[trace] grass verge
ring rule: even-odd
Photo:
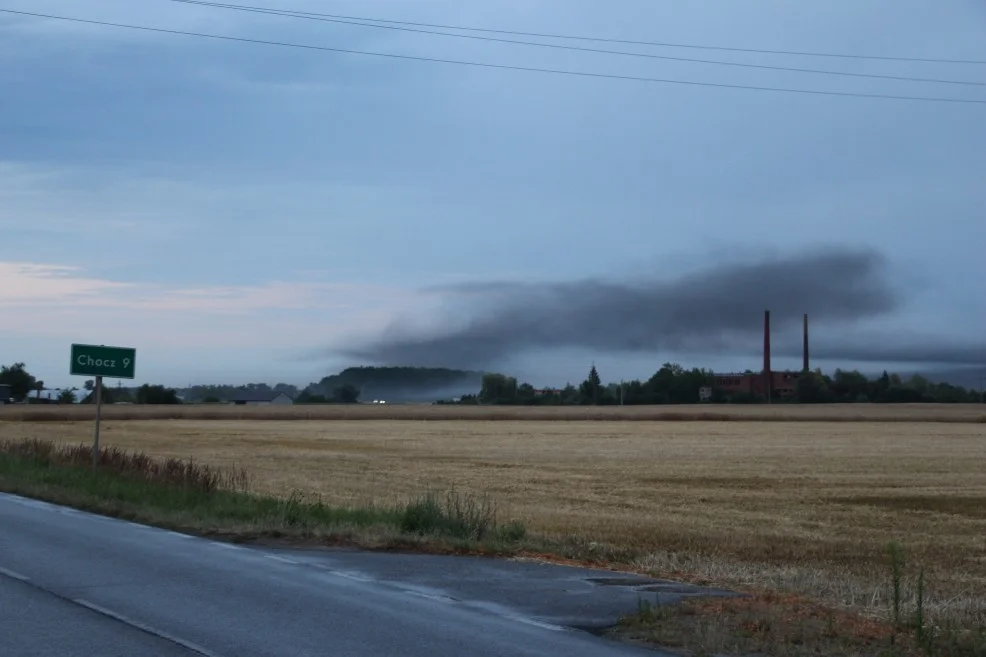
[[[416,546],[438,551],[497,552],[507,550],[527,533],[514,521],[501,525],[495,505],[488,499],[479,499],[451,491],[442,496],[432,493],[400,505],[343,508],[326,505],[319,498],[295,493],[283,499],[249,493],[249,475],[241,470],[216,468],[181,459],[159,460],[113,448],[100,449],[98,470],[92,471],[90,448],[34,439],[17,441],[0,441],[0,490],[107,515],[184,532],[238,541],[269,539],[313,540],[328,544],[348,544],[378,549]]]

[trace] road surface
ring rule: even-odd
[[[282,550],[236,546],[94,515],[0,493],[0,653],[21,656],[72,657],[78,655],[252,657],[290,656],[417,657],[500,657],[556,655],[570,657],[653,657],[662,653],[608,641],[584,630],[606,627],[637,606],[638,595],[664,600],[703,593],[700,589],[592,570],[501,560],[323,550]]]

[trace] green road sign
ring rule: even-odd
[[[135,378],[136,349],[128,348],[73,344],[71,348],[71,362],[70,375],[99,376],[122,379],[131,379]]]

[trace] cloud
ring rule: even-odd
[[[33,263],[0,262],[0,313],[4,318],[4,329],[12,335],[58,337],[66,340],[105,339],[115,335],[123,339],[196,348],[204,346],[281,348],[288,344],[298,348],[329,336],[344,339],[353,332],[378,328],[386,316],[414,297],[403,290],[366,284],[276,281],[256,285],[182,287],[163,284],[122,283],[90,276],[78,267]]]
[[[617,282],[598,279],[544,283],[486,282],[430,290],[445,300],[448,312],[429,328],[411,327],[405,318],[391,324],[379,338],[347,352],[351,357],[378,362],[469,367],[487,367],[526,352],[561,348],[580,348],[605,353],[661,352],[721,354],[749,349],[761,331],[763,310],[772,310],[772,330],[793,335],[805,312],[818,324],[838,327],[840,338],[824,340],[817,357],[920,362],[975,362],[983,357],[983,346],[973,345],[943,347],[933,341],[899,342],[881,335],[862,343],[850,330],[868,320],[891,318],[904,306],[904,296],[889,283],[885,258],[872,250],[829,248],[756,261],[716,265],[675,279],[640,279]],[[790,340],[781,339],[779,352],[794,352]]]
[[[79,276],[80,271],[77,267],[28,263],[0,262],[0,278],[4,283],[0,288],[0,308],[19,308],[53,303],[64,304],[85,304],[107,298],[107,294],[132,287],[127,284]]]

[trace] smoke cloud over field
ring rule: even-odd
[[[601,352],[747,353],[760,349],[763,311],[770,308],[775,355],[800,355],[800,327],[803,313],[809,313],[813,326],[833,327],[811,352],[813,357],[868,361],[975,363],[982,360],[986,345],[958,345],[931,341],[897,342],[883,335],[867,339],[849,335],[854,322],[894,315],[904,301],[888,280],[886,261],[879,253],[865,250],[827,249],[753,262],[715,266],[677,278],[610,281],[596,279],[540,283],[493,282],[452,286],[437,290],[450,305],[445,328],[422,333],[399,321],[392,324],[379,339],[349,352],[350,356],[372,362],[474,368],[487,367],[519,353],[556,348],[584,348]],[[784,332],[789,339],[777,339]]]

